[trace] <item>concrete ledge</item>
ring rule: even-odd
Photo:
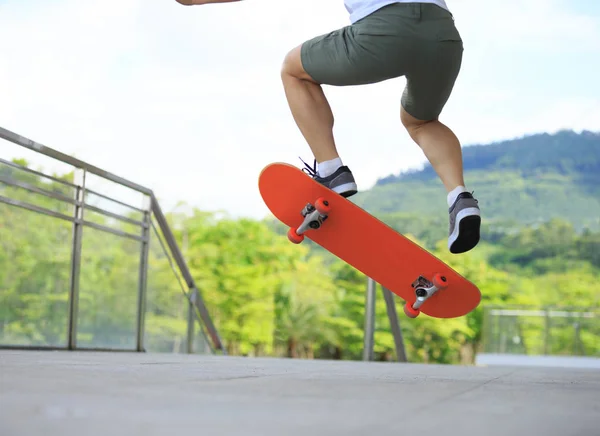
[[[343,362],[151,354],[18,351],[0,351],[0,432],[1,436],[45,435],[50,436],[165,435],[184,430],[203,435],[309,436],[332,435],[506,436],[541,434],[548,436],[594,436],[600,434],[600,371],[593,369],[576,369],[497,366],[491,367],[472,367],[386,363]]]
[[[483,353],[476,356],[476,361],[477,365],[486,366],[522,366],[545,367],[572,368],[579,368],[600,369],[600,358],[590,357],[568,356],[542,356],[502,354]]]

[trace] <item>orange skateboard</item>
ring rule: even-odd
[[[347,199],[320,184],[296,167],[285,163],[273,163],[264,168],[259,177],[259,189],[264,201],[275,217],[289,227],[288,238],[292,243],[300,243],[307,237],[397,295],[405,301],[404,312],[409,318],[416,318],[421,312],[436,318],[451,318],[466,315],[477,307],[482,296],[478,288],[436,257],[368,213]]]

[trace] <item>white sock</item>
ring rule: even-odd
[[[318,163],[318,175],[321,177],[327,177],[335,172],[339,168],[343,165],[341,160],[339,157],[334,159]]]
[[[452,206],[456,200],[459,194],[463,192],[468,192],[466,188],[463,186],[459,185],[449,193],[447,197],[448,207]]]

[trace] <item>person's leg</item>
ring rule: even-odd
[[[451,129],[436,119],[427,121],[420,120],[412,116],[402,107],[401,112],[402,121],[412,139],[419,145],[444,185],[447,192],[447,202],[449,209],[449,225],[448,248],[454,254],[463,253],[470,250],[476,246],[480,239],[480,211],[477,201],[466,189],[464,180],[462,154],[460,142]]]
[[[452,191],[457,187],[465,185],[463,171],[462,151],[460,142],[451,129],[436,119],[432,120],[420,120],[412,116],[402,107],[401,110],[401,120],[410,136],[420,147],[443,183],[448,193]]]
[[[295,122],[310,147],[317,162],[320,163],[339,158],[333,135],[334,117],[332,111],[321,86],[304,70],[301,59],[301,45],[292,50],[286,57],[282,68],[281,75],[286,97]]]
[[[321,85],[344,86],[369,84],[400,76],[406,72],[407,54],[411,49],[411,42],[401,31],[408,20],[415,20],[415,5],[398,4],[393,7],[385,7],[354,24],[314,38],[293,49],[286,57],[282,68],[281,75],[286,97],[294,119],[313,152],[318,168],[307,169],[316,180],[346,197],[358,192],[351,171],[342,164],[333,134],[334,117]]]
[[[286,97],[293,117],[298,127],[308,144],[315,158],[315,166],[310,168],[307,164],[305,170],[318,181],[343,196],[348,197],[357,193],[357,187],[351,172],[348,167],[344,166],[336,148],[333,132],[334,118],[331,108],[322,88],[304,69],[301,58],[302,46],[298,46],[287,54],[281,72],[281,76]]]
[[[480,212],[477,200],[467,190],[465,186],[461,144],[453,131],[438,119],[452,91],[461,67],[463,50],[462,41],[450,14],[432,5],[422,7],[423,15],[423,34],[437,35],[420,44],[418,48],[420,53],[419,62],[414,65],[407,77],[407,84],[402,98],[400,118],[411,138],[420,146],[431,165],[438,175],[446,190],[450,224],[448,242],[448,248],[453,253],[462,253],[470,250],[478,244],[480,237]]]
[[[349,197],[357,193],[357,186],[351,171],[342,161],[338,153],[333,133],[334,117],[328,101],[322,88],[322,84],[341,86],[356,83],[361,73],[354,67],[356,54],[352,47],[354,46],[355,29],[350,26],[346,27],[314,38],[291,50],[286,56],[281,71],[281,77],[289,107],[296,124],[307,142],[315,158],[315,167],[310,167],[307,163],[304,170],[320,183],[345,197]]]

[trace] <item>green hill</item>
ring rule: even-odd
[[[588,228],[595,230],[600,229],[600,133],[585,131],[579,134],[572,131],[561,131],[555,134],[539,134],[491,144],[464,146],[463,151],[466,185],[473,191],[480,204],[485,230],[484,238],[490,240],[515,228],[548,221],[556,217],[571,222],[578,231]],[[441,240],[447,230],[446,193],[431,166],[427,165],[422,170],[393,175],[380,179],[372,189],[360,193],[353,198],[355,202],[401,232],[414,234],[427,241]]]

